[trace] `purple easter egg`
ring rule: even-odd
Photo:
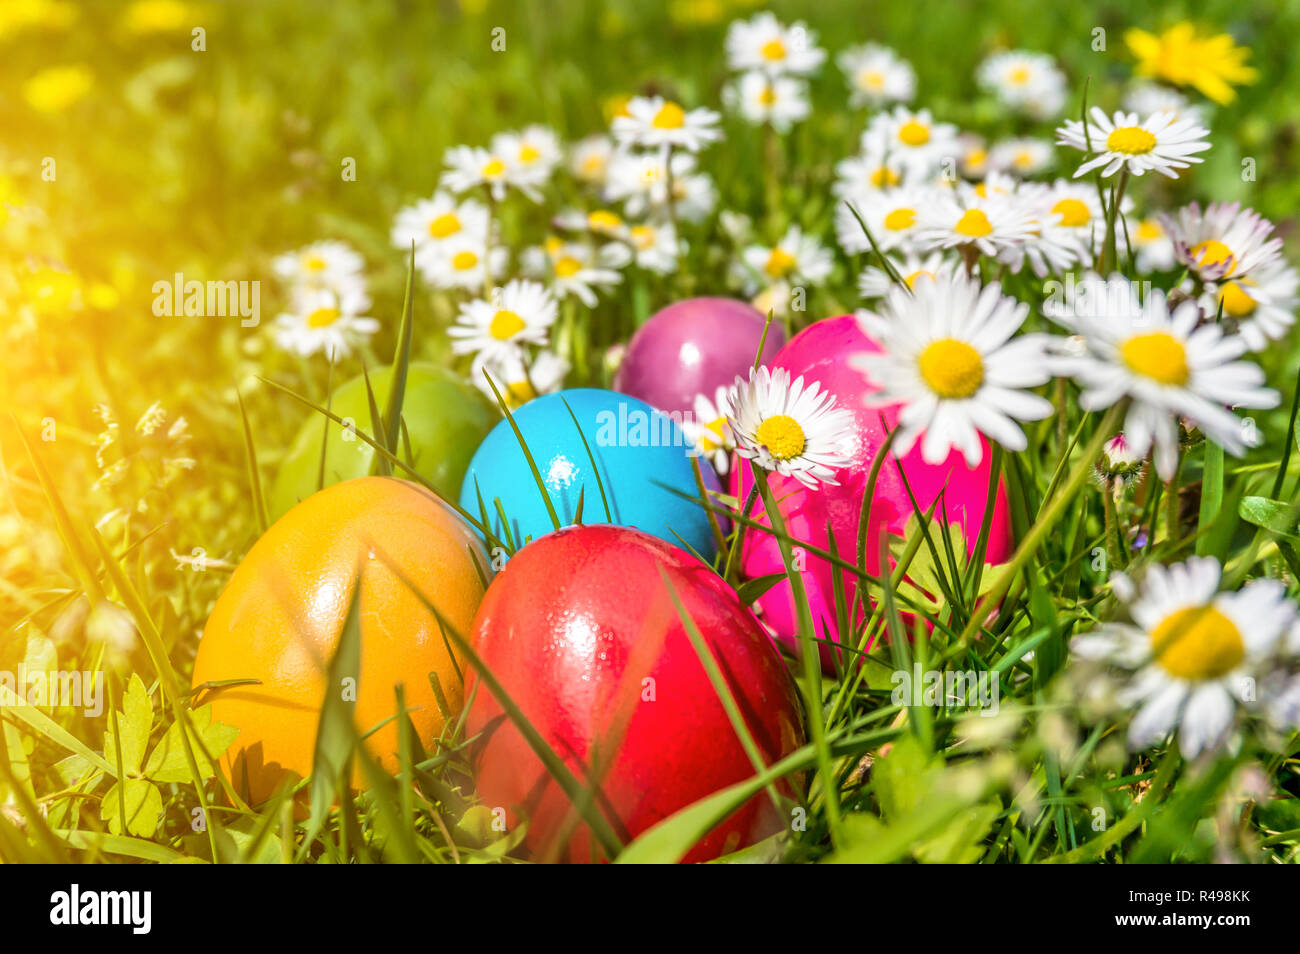
[[[680,301],[658,311],[631,338],[623,361],[613,381],[613,389],[638,398],[668,413],[693,411],[695,395],[704,394],[712,399],[717,387],[731,385],[737,375],[745,375],[752,366],[763,335],[765,316],[743,301],[719,297],[701,297]],[[774,322],[764,343],[763,360],[768,361],[786,343],[783,329]]]

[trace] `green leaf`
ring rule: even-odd
[[[157,787],[144,778],[128,778],[113,785],[106,794],[101,804],[101,818],[108,823],[110,832],[116,835],[130,834],[145,838],[152,837],[163,809],[162,797]],[[124,803],[127,831],[122,832],[119,804]]]
[[[1238,507],[1238,512],[1241,518],[1249,523],[1274,533],[1300,540],[1300,528],[1297,524],[1296,506],[1282,501],[1258,496],[1247,496],[1242,499]]]
[[[151,753],[143,774],[157,782],[172,782],[183,783],[192,780],[182,735],[183,728],[179,722],[173,722]],[[204,755],[204,749],[214,759],[220,759],[239,734],[239,729],[212,720],[211,705],[205,705],[191,712],[191,722],[194,731],[202,741],[202,746],[194,746],[194,757],[203,779],[212,778],[216,772],[215,765]]]
[[[133,673],[124,696],[122,709],[118,713],[117,727],[120,734],[122,768],[127,775],[138,773],[143,762],[149,736],[152,729],[153,713],[152,704],[145,686],[139,675]],[[116,761],[116,744],[114,736],[113,720],[109,719],[105,731],[105,756],[110,763]]]

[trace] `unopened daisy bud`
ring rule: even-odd
[[[1142,462],[1142,458],[1135,454],[1122,433],[1117,434],[1104,445],[1103,454],[1102,468],[1107,476],[1113,476],[1129,474],[1138,470]]]

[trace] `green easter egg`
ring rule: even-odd
[[[402,415],[409,438],[411,465],[445,498],[455,501],[467,466],[476,449],[500,417],[497,411],[477,389],[454,373],[431,364],[414,363],[409,366]],[[374,435],[364,375],[336,387],[330,403],[331,412],[354,425],[351,431],[329,420],[323,486],[370,474],[376,451],[353,431]],[[270,494],[271,519],[276,519],[318,489],[321,448],[327,419],[313,410],[304,421],[281,465]],[[386,405],[393,372],[387,367],[370,375],[370,381],[381,415]],[[406,460],[405,442],[399,438],[397,456]],[[410,478],[401,468],[393,467],[393,476]]]

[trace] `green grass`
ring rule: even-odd
[[[718,22],[688,23],[669,15],[694,5],[632,2],[314,4],[306,0],[207,7],[207,52],[191,53],[187,41],[123,36],[121,3],[88,4],[70,32],[1,39],[0,176],[13,180],[22,204],[0,228],[0,394],[13,419],[0,422],[0,671],[29,665],[107,671],[111,701],[102,717],[9,704],[0,707],[0,858],[6,861],[485,862],[521,859],[523,830],[495,832],[474,796],[463,719],[453,713],[440,740],[416,739],[395,697],[403,747],[396,775],[368,760],[346,710],[325,706],[314,777],[301,783],[302,814],[289,794],[248,807],[212,764],[229,740],[187,688],[198,635],[230,571],[184,567],[171,554],[238,563],[267,522],[261,490],[303,419],[326,410],[330,382],[393,363],[398,383],[412,359],[469,367],[451,356],[445,333],[457,299],[408,282],[408,256],[387,237],[396,210],[433,190],[445,148],[540,120],[569,140],[604,129],[611,96],[664,90],[689,105],[720,106],[725,22],[753,8],[732,2]],[[855,553],[828,553],[749,519],[741,501],[709,504],[733,522],[716,566],[751,601],[771,582],[736,579],[736,528],[777,535],[787,565],[796,545],[847,570],[859,583],[841,619],[866,606],[850,659],[821,674],[805,604],[801,658],[789,659],[810,718],[807,744],[777,764],[679,813],[626,846],[593,797],[514,705],[502,704],[619,861],[672,861],[739,804],[792,782],[799,825],[733,860],[1007,862],[1293,860],[1300,856],[1300,739],[1260,730],[1208,765],[1190,766],[1172,746],[1134,754],[1123,747],[1125,718],[1089,712],[1068,660],[1068,638],[1116,614],[1098,552],[1143,564],[1218,555],[1231,585],[1270,575],[1297,592],[1296,336],[1260,357],[1282,406],[1254,415],[1263,443],[1240,461],[1201,441],[1185,447],[1175,503],[1154,480],[1121,501],[1117,518],[1147,534],[1149,546],[1129,555],[1107,535],[1107,513],[1088,466],[1115,423],[1066,403],[1062,417],[1029,427],[1026,452],[996,455],[1021,546],[1000,568],[962,560],[954,529],[918,512],[909,537],[892,541],[893,573],[868,575],[865,535]],[[1112,107],[1132,67],[1121,37],[1127,26],[1158,28],[1186,16],[1234,33],[1264,77],[1211,117],[1214,146],[1204,167],[1177,183],[1142,183],[1140,208],[1173,208],[1189,199],[1241,199],[1278,224],[1291,254],[1300,187],[1294,144],[1300,112],[1299,6],[1229,2],[1063,4],[1051,11],[1032,1],[882,3],[771,4],[778,17],[806,20],[832,52],[871,38],[892,45],[918,69],[920,105],[991,138],[1026,129],[972,90],[975,65],[997,46],[1023,46],[1057,55],[1077,97]],[[866,114],[846,108],[843,78],[831,63],[813,83],[814,117],[781,142],[772,175],[758,131],[726,118],[726,143],[701,161],[720,187],[722,208],[751,214],[760,237],[773,241],[792,222],[831,240],[833,163],[853,152]],[[327,236],[346,239],[362,251],[382,331],[343,368],[284,355],[265,332],[280,304],[268,271],[272,255]],[[599,356],[654,310],[688,294],[739,294],[726,270],[736,251],[712,221],[684,230],[692,251],[675,276],[633,278],[575,317],[591,371],[568,384],[609,384]],[[231,321],[153,317],[151,285],[180,271],[193,278],[263,279],[263,326],[254,333]],[[960,707],[896,706],[889,676],[917,659],[933,669],[987,672],[999,682],[1003,713],[989,720]],[[27,312],[18,274],[44,260],[64,263],[83,285],[111,284],[121,300],[108,307]],[[15,90],[40,67],[84,61],[97,77],[90,98],[59,119],[32,114]],[[549,213],[580,202],[580,190],[562,178],[539,206],[511,200],[502,211],[503,240],[514,248],[540,240]],[[796,327],[855,308],[858,263],[838,253],[835,271],[793,318]],[[401,384],[374,410],[376,467],[413,478],[400,438]],[[734,724],[737,711],[691,623],[686,626]],[[168,424],[148,435],[133,425],[157,401]],[[1008,291],[1033,302],[1042,290],[1028,274],[1009,279]],[[127,625],[137,638],[126,652],[97,637]],[[349,759],[361,759],[363,792],[339,783]],[[1242,780],[1259,774],[1264,794],[1241,799]],[[491,50],[493,28],[506,28],[506,52]],[[1256,160],[1257,180],[1242,181],[1241,159]],[[55,182],[40,178],[45,156],[59,165]],[[1107,52],[1092,51],[1094,29],[1106,30]],[[189,435],[167,434],[183,414]],[[1236,827],[1215,824],[1227,805]],[[357,181],[339,176],[350,156]],[[602,511],[587,494],[586,520]]]

